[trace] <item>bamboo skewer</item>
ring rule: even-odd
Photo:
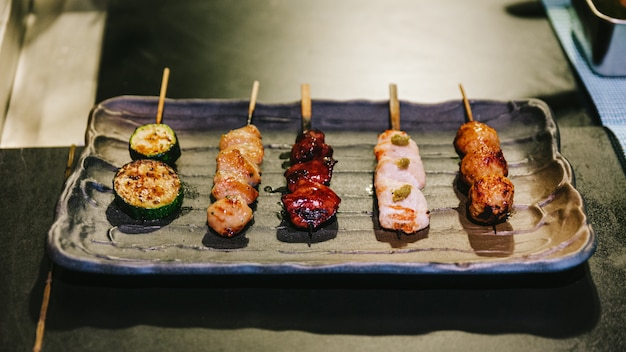
[[[390,115],[391,127],[392,130],[400,130],[400,106],[398,98],[397,88],[396,84],[393,83],[389,85],[389,93],[390,97],[389,102]]]
[[[54,263],[50,261],[50,266],[47,274],[42,301],[39,318],[36,329],[35,342],[33,348],[33,352],[37,352],[41,351],[45,329],[45,323],[51,292],[52,279],[54,270]],[[76,145],[72,144],[70,148],[66,165],[64,176],[65,181],[70,176],[74,162],[74,158]]]
[[[163,71],[162,81],[161,85],[159,98],[157,110],[156,121],[157,124],[161,124],[163,115],[164,103],[165,98],[169,79],[170,71],[169,67],[165,67]]]
[[[311,129],[312,106],[310,94],[310,87],[308,83],[301,84],[301,104],[302,126],[302,132],[305,132]]]
[[[459,84],[459,86],[462,96],[464,106],[467,117],[467,121],[469,122],[473,122],[474,121],[473,114],[472,112],[470,103],[465,92],[464,88],[462,84]],[[497,234],[497,231],[496,224],[493,224],[492,226],[494,234]]]
[[[389,85],[389,102],[390,122],[392,130],[400,131],[400,107],[398,97],[397,86],[394,82]],[[396,229],[396,235],[399,240],[401,237],[401,231]]]
[[[250,125],[255,108],[256,103],[258,95],[259,87],[260,84],[258,80],[254,80],[253,84],[250,101],[248,111],[247,124]]]
[[[473,121],[473,116],[470,104],[468,99],[466,95],[462,84],[459,84],[459,86],[462,96],[465,109],[467,116],[468,121]]]
[[[301,85],[301,104],[302,126],[302,134],[311,129],[312,111],[312,106],[310,94],[310,86],[307,82]],[[309,223],[308,231],[309,239],[308,246],[311,247],[311,243],[313,235],[313,224]]]

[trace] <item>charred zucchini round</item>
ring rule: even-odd
[[[140,159],[126,164],[117,171],[113,181],[113,187],[116,201],[121,209],[127,214],[135,219],[148,220],[153,220],[165,218],[179,210],[182,204],[183,194],[180,180],[175,170],[167,164],[158,160]]]
[[[164,161],[172,166],[181,154],[180,146],[176,134],[172,128],[165,124],[159,124],[153,123],[140,126],[134,131],[129,140],[129,147],[130,155],[133,160],[144,159],[150,159]]]

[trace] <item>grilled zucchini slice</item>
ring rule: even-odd
[[[118,170],[113,180],[113,188],[115,195],[115,199],[120,209],[133,218],[143,220],[154,220],[168,217],[180,209],[183,199],[181,182],[176,172],[170,165],[158,160],[140,159],[126,164]]]
[[[148,124],[137,127],[129,139],[129,147],[130,155],[133,160],[144,159],[148,159],[159,160],[167,163],[173,165],[180,156],[181,152],[178,139],[173,129],[165,124]]]

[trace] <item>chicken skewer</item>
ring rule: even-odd
[[[408,234],[414,233],[429,226],[430,215],[425,197],[421,191],[425,187],[426,176],[417,145],[406,132],[400,130],[400,107],[397,95],[397,88],[396,84],[390,84],[390,112],[391,128],[383,132],[379,135],[374,151],[377,162],[374,180],[374,185],[378,202],[379,220],[380,226],[387,229],[398,231]]]
[[[292,165],[285,173],[290,193],[283,195],[281,199],[292,224],[300,228],[305,228],[312,232],[333,217],[336,213],[341,200],[329,186],[331,181],[333,168],[336,162],[332,157],[333,151],[332,147],[325,143],[325,137],[322,131],[311,129],[311,105],[309,85],[304,83],[301,90],[302,94],[302,132],[296,139],[296,143],[292,146],[290,160]]]
[[[212,195],[217,200],[207,207],[207,223],[215,232],[224,237],[232,237],[240,233],[253,218],[253,212],[250,206],[258,197],[258,192],[256,188],[261,181],[261,171],[260,166],[263,161],[264,149],[260,132],[251,122],[258,94],[259,82],[254,81],[248,112],[247,126],[229,131],[221,137],[219,145],[220,151],[216,159],[217,164]]]
[[[513,206],[514,186],[508,178],[508,165],[501,149],[498,135],[496,130],[483,123],[474,120],[470,105],[462,85],[460,86],[468,121],[458,129],[454,142],[455,148],[462,159],[460,164],[461,180],[470,187],[468,193],[468,215],[474,222],[485,225],[494,225],[507,219]]]

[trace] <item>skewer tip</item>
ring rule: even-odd
[[[307,83],[303,83],[301,86],[301,105],[302,127],[302,132],[305,132],[311,129],[312,106],[310,94],[310,85]]]
[[[311,248],[311,243],[313,239],[313,236],[314,226],[312,222],[309,222],[308,225],[308,237],[309,241],[307,243],[309,248],[310,246]]]
[[[248,110],[247,123],[249,126],[251,123],[252,117],[254,112],[259,90],[260,83],[258,80],[254,80],[253,83],[250,101]]]
[[[156,119],[156,123],[159,124],[162,122],[164,103],[165,98],[169,79],[170,71],[169,67],[165,67],[163,71],[161,86],[158,103]]]
[[[459,88],[461,92],[462,97],[468,121],[473,121],[473,116],[470,104],[462,84],[459,84]]]
[[[396,130],[400,130],[400,106],[398,98],[397,86],[394,82],[389,85],[389,107],[390,111],[391,129]]]

